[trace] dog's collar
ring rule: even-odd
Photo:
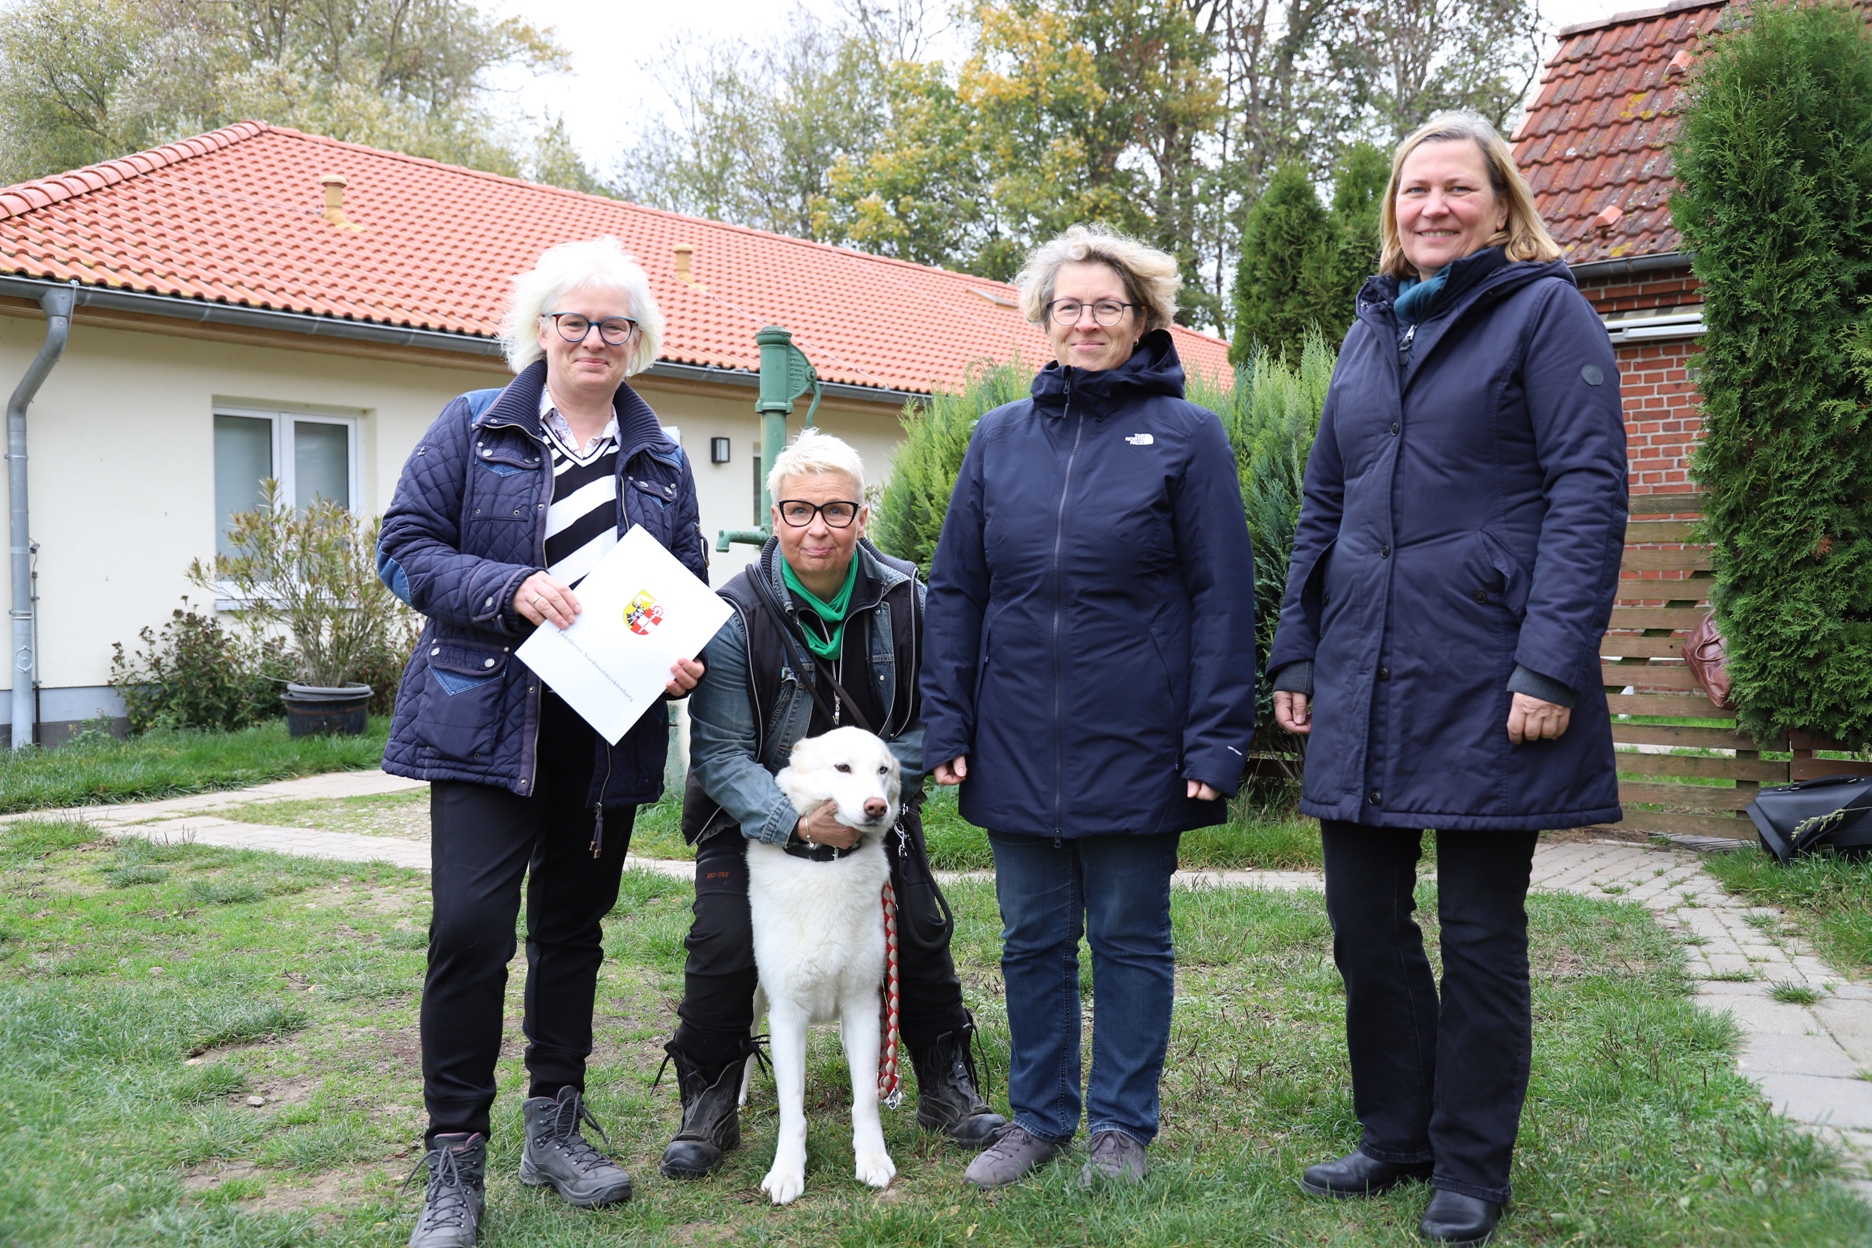
[[[847,849],[842,849],[826,844],[791,841],[782,847],[786,853],[792,856],[816,862],[832,862],[856,852],[862,843]]]

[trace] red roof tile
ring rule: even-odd
[[[1683,89],[1698,37],[1715,27],[1729,0],[1677,0],[1666,7],[1618,14],[1607,20],[1563,28],[1558,48],[1545,69],[1540,92],[1516,134],[1515,159],[1534,191],[1536,205],[1569,264],[1677,252],[1682,241],[1670,222],[1668,200],[1673,185],[1669,148],[1677,136]]]
[[[642,262],[668,324],[664,361],[757,370],[756,329],[784,324],[827,381],[913,391],[953,386],[976,360],[1020,357],[1036,364],[1052,356],[1043,335],[1018,315],[1015,287],[987,279],[563,190],[250,121],[147,152],[0,191],[0,265],[14,274],[479,336],[496,335],[513,274],[526,270],[546,247],[568,240],[613,234]],[[1187,370],[1227,377],[1225,342],[1178,326],[1173,332]],[[345,176],[344,213],[360,230],[346,230],[324,219],[321,175]],[[677,279],[673,247],[692,244],[694,287]]]

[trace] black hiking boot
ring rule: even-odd
[[[984,1148],[1007,1120],[993,1112],[978,1090],[979,1082],[970,1046],[975,1030],[972,1020],[962,1028],[939,1036],[929,1047],[910,1050],[918,1085],[917,1122],[921,1128],[943,1132],[951,1141],[976,1149]]]
[[[658,1170],[670,1178],[703,1178],[720,1167],[725,1153],[739,1146],[738,1103],[745,1058],[737,1058],[724,1066],[705,1069],[672,1041],[664,1046],[669,1059],[676,1065],[682,1108],[682,1124],[662,1156]]]
[[[609,1140],[585,1106],[579,1089],[569,1085],[562,1087],[556,1098],[535,1097],[522,1102],[526,1141],[519,1169],[519,1180],[530,1186],[551,1185],[565,1201],[579,1208],[591,1208],[629,1201],[632,1191],[632,1177],[614,1161],[594,1147],[580,1134],[581,1123],[590,1124],[608,1146]]]
[[[471,1248],[476,1243],[478,1222],[485,1205],[486,1135],[461,1133],[436,1135],[430,1143],[430,1149],[405,1181],[406,1185],[426,1168],[428,1175],[424,1203],[408,1241],[409,1248]]]

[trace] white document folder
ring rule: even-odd
[[[694,659],[725,622],[732,608],[643,529],[634,525],[574,589],[582,611],[567,630],[545,622],[514,653],[614,746],[650,708],[660,705],[676,659]]]

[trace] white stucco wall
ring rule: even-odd
[[[99,708],[68,708],[108,681],[112,642],[132,643],[140,627],[160,625],[190,590],[184,573],[190,561],[215,552],[213,413],[219,405],[360,416],[362,501],[377,512],[387,504],[408,450],[447,400],[463,390],[501,384],[505,374],[189,338],[87,325],[80,316],[62,360],[44,384],[28,415],[32,536],[39,545],[39,673],[44,720],[85,718]],[[753,556],[751,546],[714,554],[716,530],[752,526],[753,456],[759,443],[753,388],[723,387],[718,395],[645,378],[639,388],[667,425],[676,426],[695,467],[704,528],[711,541],[711,580],[719,584]],[[826,403],[818,424],[852,441],[880,481],[900,435],[894,410]],[[0,315],[0,390],[10,392],[43,340],[44,322],[36,317]],[[731,463],[709,464],[709,438],[731,438]],[[0,690],[11,673],[0,669]]]

